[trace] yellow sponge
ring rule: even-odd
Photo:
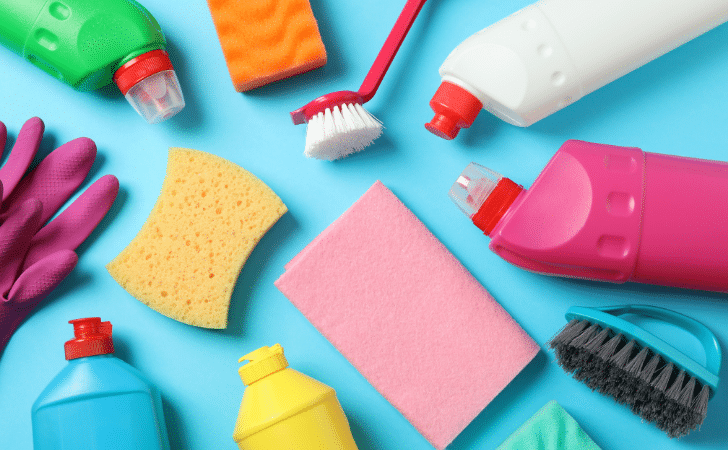
[[[238,276],[252,250],[265,233],[287,210],[280,198],[266,185],[252,174],[227,160],[208,153],[190,149],[172,148],[169,153],[167,170],[160,195],[150,215],[138,234],[126,248],[106,266],[114,279],[135,298],[164,315],[187,324],[209,328],[226,328],[230,298]]]

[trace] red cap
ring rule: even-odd
[[[445,81],[439,87],[429,104],[435,113],[435,117],[428,123],[424,125],[430,132],[443,138],[450,140],[456,137],[460,129],[470,127],[477,116],[483,105],[478,98],[463,88],[455,84]]]
[[[483,231],[486,236],[490,236],[490,234],[503,216],[508,210],[518,196],[523,190],[522,186],[518,185],[510,179],[504,177],[498,183],[491,193],[486,199],[477,212],[472,216],[472,220],[475,225]]]
[[[65,356],[67,360],[90,356],[113,353],[114,349],[112,337],[112,326],[110,322],[101,322],[101,318],[96,317],[72,320],[68,322],[74,325],[75,339],[70,340],[65,343]]]
[[[156,73],[168,70],[174,70],[171,62],[166,51],[162,50],[153,50],[140,55],[127,62],[116,71],[113,78],[123,95],[130,89],[140,81]]]

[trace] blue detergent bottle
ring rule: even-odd
[[[161,396],[139,371],[113,355],[114,350],[110,324],[95,317],[69,321],[74,327],[75,338],[65,343],[65,355],[69,363],[46,387],[32,406],[32,419],[34,450],[169,450],[169,444],[162,411]]]

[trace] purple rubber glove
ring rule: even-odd
[[[50,223],[46,223],[74,193],[88,175],[96,155],[96,146],[89,138],[79,138],[60,146],[43,159],[33,171],[26,173],[39,147],[45,126],[39,118],[32,118],[23,125],[6,163],[0,170],[0,356],[13,334],[24,320],[38,305],[74,268],[78,258],[74,251],[92,232],[113,204],[119,189],[118,181],[112,174],[101,177]],[[4,148],[7,136],[5,125],[0,121],[0,156]]]

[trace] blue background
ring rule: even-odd
[[[109,172],[118,176],[122,190],[110,214],[81,249],[78,267],[16,332],[0,361],[0,448],[14,450],[32,448],[30,405],[65,363],[62,344],[73,335],[69,320],[94,315],[113,322],[117,355],[143,372],[161,389],[173,449],[234,449],[231,437],[243,389],[237,373],[237,357],[263,345],[283,344],[291,366],[334,387],[347,414],[359,449],[432,448],[305,319],[273,285],[287,262],[379,179],[405,203],[542,346],[565,324],[564,313],[572,305],[598,306],[626,303],[661,305],[697,318],[716,332],[724,348],[728,348],[728,299],[723,295],[630,284],[620,286],[554,278],[528,273],[501,260],[488,250],[488,241],[446,197],[450,185],[468,162],[477,161],[528,187],[561,144],[569,138],[642,148],[646,151],[721,160],[728,160],[728,26],[721,26],[530,127],[518,129],[484,113],[454,141],[441,140],[423,129],[432,114],[428,102],[439,84],[438,68],[450,51],[466,37],[528,4],[528,0],[431,0],[425,6],[368,109],[386,125],[384,136],[364,152],[333,163],[304,158],[305,126],[292,126],[288,112],[327,92],[358,87],[405,2],[311,0],[330,59],[324,68],[243,94],[234,92],[207,6],[203,0],[143,1],[163,27],[188,106],[176,117],[159,125],[146,125],[113,86],[94,93],[80,93],[54,79],[6,49],[0,47],[0,119],[7,124],[11,142],[26,119],[39,115],[47,125],[41,155],[78,136],[89,136],[100,150],[88,183]],[[233,295],[228,330],[217,331],[191,327],[161,316],[129,296],[103,268],[136,235],[156,200],[165,172],[168,146],[188,147],[211,152],[237,163],[262,179],[281,197],[290,210],[260,242],[242,272]],[[708,417],[701,431],[675,441],[624,408],[569,378],[555,363],[552,354],[544,350],[453,442],[451,449],[493,449],[552,398],[557,400],[603,449],[726,449],[728,440],[724,417],[728,412],[728,390],[721,388],[709,405]],[[702,351],[695,342],[668,326],[650,325],[702,362]]]

